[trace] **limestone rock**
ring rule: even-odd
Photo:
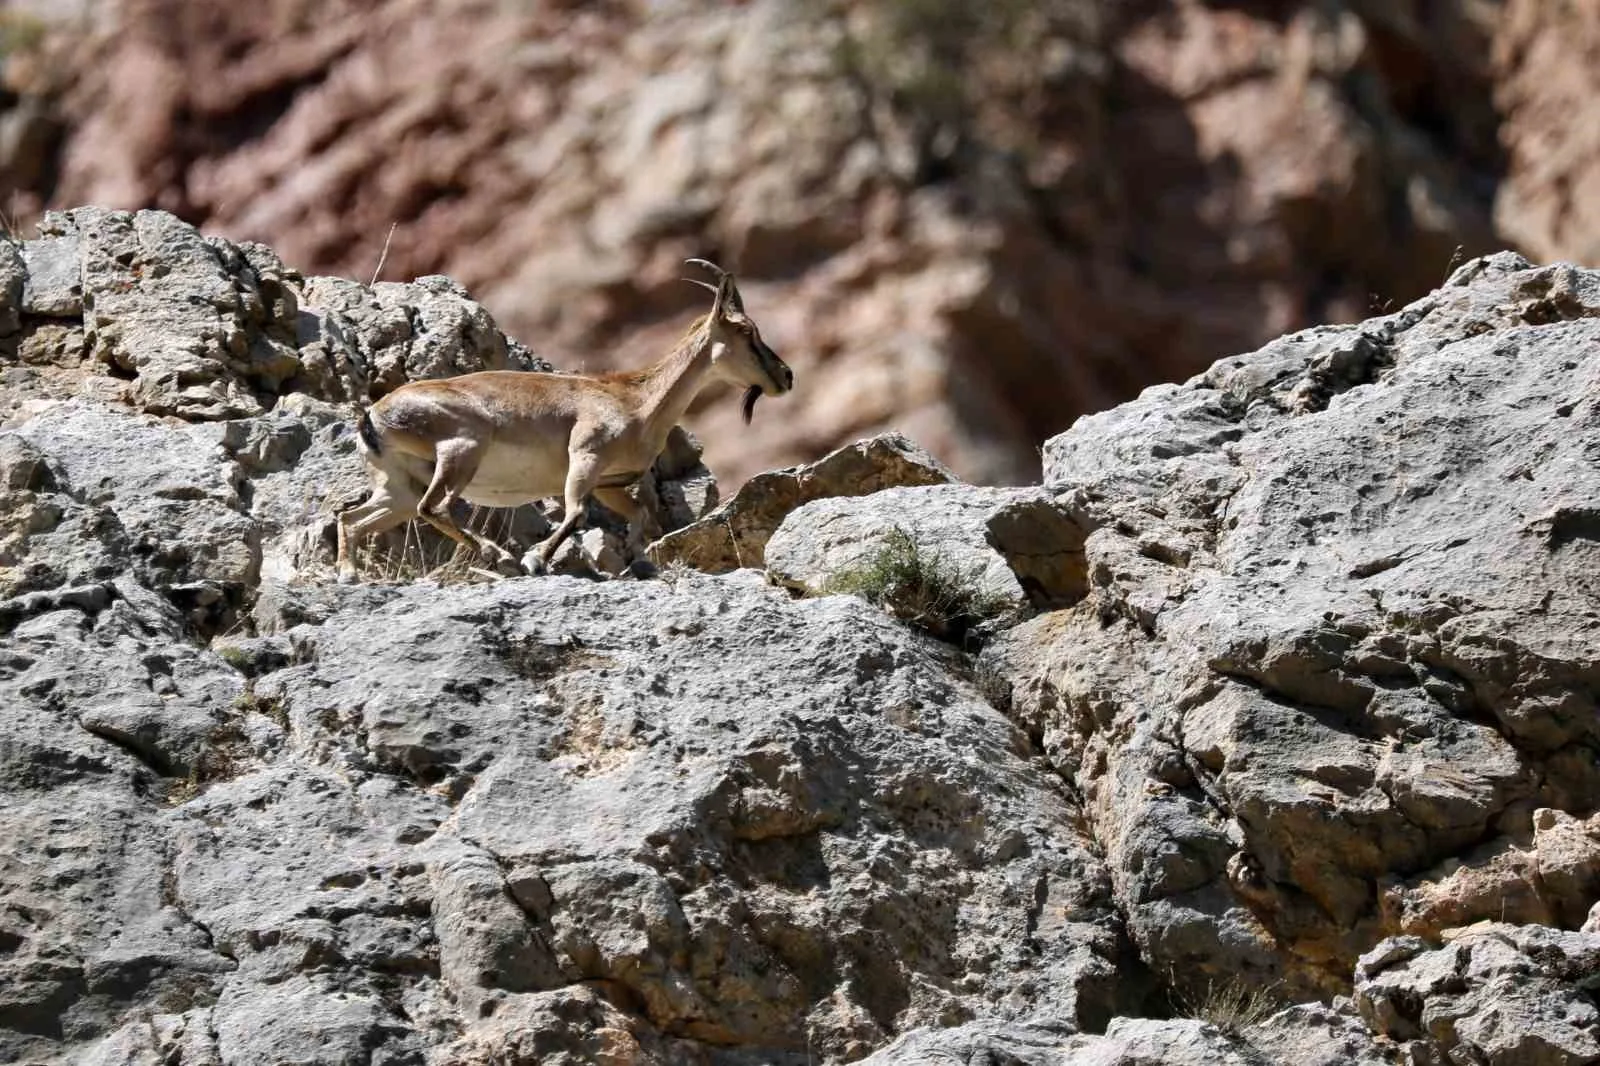
[[[406,284],[382,282],[370,287],[341,278],[313,277],[306,281],[302,298],[308,315],[299,323],[299,344],[313,354],[312,386],[328,400],[373,400],[409,381],[486,370],[512,369],[549,371],[551,367],[500,332],[486,310],[468,297],[466,290],[446,276],[428,276]]]
[[[1395,1060],[1352,1016],[1315,1007],[1287,1010],[1244,1028],[1224,1028],[1196,1019],[1114,1019],[1102,1035],[1074,1033],[1070,1027],[975,1022],[953,1028],[915,1031],[862,1061],[873,1066],[942,1066],[949,1063],[1005,1062],[1025,1066],[1291,1066],[1386,1066]]]
[[[1069,607],[1083,599],[1089,588],[1084,542],[1093,525],[1084,516],[1042,494],[1007,502],[989,516],[986,523],[986,542],[1006,561],[1031,606],[1039,608]]]
[[[1046,481],[1083,529],[1090,593],[1079,606],[1022,624],[986,651],[989,675],[1006,679],[1011,710],[1042,738],[1053,763],[1082,790],[1129,912],[1131,932],[1157,966],[1194,979],[1247,971],[1306,990],[1340,991],[1353,960],[1410,912],[1383,903],[1375,881],[1473,859],[1486,842],[1531,838],[1536,807],[1586,814],[1598,782],[1591,760],[1571,754],[1595,737],[1591,677],[1595,550],[1589,522],[1600,488],[1585,442],[1600,424],[1600,382],[1580,354],[1600,346],[1600,274],[1503,255],[1465,264],[1442,290],[1396,314],[1360,325],[1302,332],[1078,424],[1045,446]],[[1589,875],[1559,877],[1540,905],[1575,924],[1591,902]],[[1509,897],[1490,885],[1458,913],[1475,917]],[[1423,877],[1402,890],[1425,911]]]
[[[643,1061],[703,1061],[709,1049],[736,1043],[769,1062],[861,1056],[900,1030],[995,1013],[1102,1025],[1128,997],[1115,968],[1121,945],[1102,870],[1074,829],[1072,809],[1036,773],[1025,738],[946,665],[947,652],[851,599],[795,602],[756,579],[681,575],[673,582],[508,581],[489,587],[329,587],[329,602],[278,637],[194,649],[178,611],[136,585],[68,589],[4,601],[6,698],[21,714],[8,732],[5,812],[18,853],[75,842],[31,881],[8,873],[0,889],[32,918],[6,926],[4,1056],[55,1063],[181,1054],[201,1062],[336,1061],[369,1051],[380,1061],[585,1061],[623,1050]],[[94,899],[65,910],[44,904],[52,880],[69,875]],[[106,995],[84,992],[84,972],[117,974]],[[137,1022],[127,1011],[157,995],[164,1012]]]
[[[723,573],[742,568],[758,569],[766,565],[765,546],[790,513],[808,502],[827,498],[864,496],[892,487],[947,484],[955,478],[940,462],[899,434],[885,434],[844,447],[811,464],[760,475],[745,483],[731,499],[696,522],[661,539],[649,548],[650,558],[659,565],[679,563],[710,573]]]
[[[1592,997],[1593,979],[1600,961],[1600,937],[1541,927],[1487,923],[1462,930],[1443,947],[1432,947],[1414,937],[1385,941],[1360,960],[1356,973],[1356,1003],[1373,1030],[1399,1041],[1417,1041],[1437,1047],[1450,1062],[1469,1061],[1501,1066],[1523,1063],[1556,1066],[1600,1060],[1600,1016]]]
[[[113,371],[133,378],[135,401],[148,412],[202,419],[256,415],[266,407],[257,393],[270,392],[299,369],[294,349],[281,338],[292,330],[294,306],[262,295],[280,289],[275,278],[258,276],[248,263],[229,248],[209,245],[197,230],[166,213],[149,211],[133,213],[80,209],[46,222],[65,241],[76,235],[86,336],[94,357]]]
[[[15,429],[15,439],[41,473],[30,477],[37,484],[23,495],[30,516],[12,539],[0,577],[0,589],[10,592],[105,580],[127,571],[203,616],[236,605],[260,578],[260,531],[239,491],[243,481],[240,470],[197,432],[187,427],[175,430],[155,418],[121,412],[82,400],[53,407]]]
[[[1020,607],[1028,599],[1008,564],[986,541],[987,522],[999,509],[1034,495],[1032,490],[996,489],[962,485],[934,485],[911,488],[894,488],[859,497],[829,497],[808,503],[789,514],[766,545],[767,571],[778,583],[816,595],[832,590],[840,579],[863,570],[883,551],[889,532],[899,529],[923,559],[963,582]]]
[[[796,598],[758,572],[664,567],[660,580],[478,579],[458,566],[341,587],[326,582],[333,513],[365,490],[345,397],[384,374],[441,373],[516,354],[453,287],[329,287],[312,346],[278,332],[289,307],[303,324],[306,288],[264,248],[193,239],[165,220],[131,215],[114,224],[192,257],[193,285],[254,282],[206,323],[240,331],[246,360],[193,355],[200,398],[243,387],[269,409],[243,417],[141,411],[137,380],[7,354],[8,420],[0,450],[0,1059],[45,1064],[359,1062],[767,1064],[974,1061],[1302,1065],[1583,1062],[1596,1058],[1596,721],[1600,395],[1600,274],[1503,255],[1468,262],[1428,299],[1380,320],[1294,335],[1075,426],[1046,447],[1047,485],[1004,490],[956,484],[902,440],[873,439],[740,504],[768,569],[809,590],[858,565],[890,529],[1002,590],[1022,621],[968,655],[847,596]],[[663,529],[712,498],[697,441],[675,434],[645,489]],[[193,326],[158,277],[114,322]],[[576,566],[619,547],[599,514],[572,550]],[[271,385],[256,355],[282,343],[303,368]],[[510,540],[537,535],[531,509],[494,528]],[[103,250],[115,242],[67,227],[47,238]]]
[[[12,346],[27,365],[75,368],[89,355],[126,398],[145,412],[199,421],[241,419],[264,414],[282,393],[305,393],[332,402],[368,401],[410,379],[490,369],[550,369],[549,365],[500,333],[487,312],[450,279],[435,277],[372,288],[342,279],[302,279],[265,246],[207,238],[168,212],[123,212],[81,208],[46,216],[38,239],[7,244],[0,258],[0,343]]]

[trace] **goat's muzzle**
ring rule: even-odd
[[[752,420],[755,403],[764,394],[781,395],[793,389],[794,373],[772,349],[757,340],[757,356],[770,382],[770,387],[758,384],[748,386],[744,393],[741,406],[744,423],[749,424]]]

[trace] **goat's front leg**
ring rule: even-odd
[[[564,512],[562,520],[553,533],[534,550],[538,571],[547,570],[556,551],[575,530],[584,517],[584,503],[601,478],[601,458],[593,453],[581,453],[574,451],[570,455],[564,494]]]
[[[629,561],[627,569],[636,576],[649,576],[655,569],[644,556],[646,537],[646,509],[633,493],[622,487],[602,487],[595,490],[594,495],[597,500],[627,522],[626,554]]]

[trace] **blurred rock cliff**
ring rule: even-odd
[[[731,394],[710,397],[693,422],[724,485],[892,425],[920,440],[966,478],[1006,483],[1039,477],[1038,444],[1082,415],[1309,323],[1354,320],[1432,289],[1459,258],[1509,244],[1536,258],[1600,263],[1600,123],[1580,121],[1600,89],[1600,4],[1502,0],[1322,0],[1318,2],[834,0],[559,2],[555,0],[120,0],[79,0],[0,7],[0,206],[21,233],[46,206],[161,207],[230,240],[265,240],[302,271],[371,277],[392,229],[383,277],[449,273],[515,337],[563,369],[640,364],[665,349],[700,302],[678,278],[684,256],[708,255],[740,271],[747,300],[770,341],[797,368],[799,392],[743,429]]]

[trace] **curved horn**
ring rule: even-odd
[[[702,287],[716,294],[718,290],[716,286],[702,280],[698,279],[684,277],[679,279],[680,280]]]
[[[733,274],[708,260],[699,258],[685,259],[686,264],[702,267],[717,276],[718,281],[715,291],[718,298],[714,306],[714,310],[724,306],[743,315],[742,297],[739,292]]]

